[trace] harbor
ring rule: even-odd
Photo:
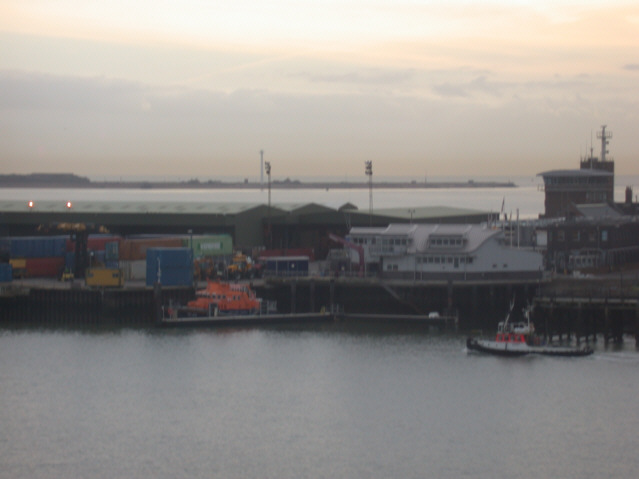
[[[541,283],[506,284],[497,282],[424,282],[386,281],[382,284],[378,279],[281,278],[270,280],[256,280],[251,283],[259,296],[277,303],[278,314],[261,316],[251,315],[236,318],[212,317],[198,319],[162,320],[162,309],[176,303],[185,303],[195,296],[195,287],[153,287],[130,285],[120,289],[74,287],[73,284],[39,280],[18,281],[9,288],[5,286],[0,293],[0,319],[4,327],[111,326],[152,328],[159,325],[204,326],[228,327],[233,325],[252,326],[313,321],[384,321],[391,325],[409,322],[433,326],[442,331],[494,331],[514,296],[520,309],[530,303],[534,306],[532,318],[539,334],[548,340],[622,344],[624,337],[639,338],[639,302],[634,281],[627,280],[625,288],[621,289],[617,278],[606,280],[559,278]]]
[[[492,330],[513,299],[519,311],[531,304],[536,329],[548,340],[623,342],[625,334],[639,340],[637,211],[631,187],[626,187],[623,202],[615,202],[614,161],[605,155],[612,133],[603,126],[597,136],[602,141],[600,158],[591,154],[579,161],[579,169],[539,172],[544,183],[528,194],[546,197],[538,219],[519,220],[505,209],[506,198],[501,199],[501,211],[440,206],[390,207],[373,207],[372,162],[367,162],[369,209],[364,211],[348,201],[337,207],[316,203],[272,203],[270,165],[267,169],[267,203],[191,201],[105,201],[98,198],[61,201],[50,199],[0,201],[0,266],[2,321],[15,323],[89,317],[93,323],[114,316],[123,324],[147,325],[170,324],[194,325],[251,324],[321,320],[352,320],[413,321],[443,329]],[[458,194],[469,187],[491,190],[516,184],[472,181],[462,187],[455,183],[441,186]],[[97,183],[71,175],[60,175],[55,181],[100,190]],[[189,316],[196,312],[199,318],[169,318],[164,312],[180,302]],[[410,183],[396,189],[420,197],[423,185]],[[257,314],[259,300],[277,305],[267,315]],[[246,291],[252,295],[243,306],[226,306]],[[376,183],[379,189],[395,189],[383,181]],[[362,188],[347,181],[343,190]],[[214,280],[227,286],[217,292]],[[290,188],[300,186],[296,181],[285,181]],[[23,181],[44,181],[36,175]]]

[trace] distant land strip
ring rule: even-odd
[[[117,188],[138,189],[256,189],[268,187],[267,183],[251,182],[247,180],[234,182],[214,180],[202,181],[195,179],[183,181],[92,181],[88,178],[66,173],[35,173],[26,175],[10,174],[0,175],[0,187],[57,188],[99,188],[112,189]],[[513,181],[475,181],[471,179],[465,182],[448,181],[440,182],[414,181],[373,181],[374,188],[395,189],[449,188],[508,188],[517,187]],[[271,181],[270,185],[272,189],[360,189],[369,187],[369,182],[339,181],[329,181],[309,182],[287,179]]]

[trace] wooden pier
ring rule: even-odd
[[[562,341],[564,337],[569,341],[573,336],[578,342],[582,339],[596,341],[598,335],[602,335],[605,342],[613,341],[618,343],[622,341],[625,334],[634,335],[637,346],[639,343],[639,300],[635,298],[587,297],[556,297],[543,296],[533,299],[533,320],[538,331],[551,340],[556,336]]]

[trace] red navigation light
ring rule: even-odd
[[[67,201],[66,206],[69,210],[72,206],[72,203],[69,201]]]
[[[28,207],[31,208],[35,207],[34,206],[34,202],[33,201],[29,201],[28,203]]]

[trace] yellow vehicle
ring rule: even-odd
[[[237,279],[244,278],[251,278],[260,277],[262,270],[262,265],[254,262],[250,257],[242,254],[238,254],[233,257],[232,263],[228,266],[226,271],[229,278]]]
[[[121,287],[124,283],[124,278],[121,270],[114,268],[91,268],[86,270],[85,278],[87,286],[102,287]]]
[[[26,275],[26,259],[22,258],[11,258],[9,261],[12,267],[13,274],[13,278],[24,278]]]
[[[72,281],[74,278],[74,273],[68,269],[65,269],[62,274],[60,278],[60,281],[66,282],[67,281]]]

